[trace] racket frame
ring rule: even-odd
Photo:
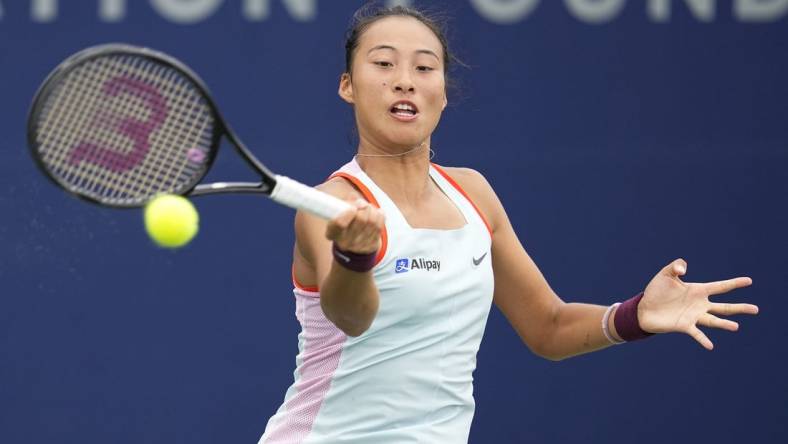
[[[27,135],[28,146],[35,163],[44,174],[57,185],[76,197],[95,204],[117,208],[136,208],[144,205],[147,201],[120,203],[113,203],[102,200],[85,193],[63,180],[51,171],[39,154],[39,144],[37,140],[37,130],[46,100],[60,84],[60,80],[64,78],[75,69],[87,62],[99,57],[127,55],[146,58],[176,71],[190,81],[197,89],[207,103],[214,121],[214,128],[209,152],[201,174],[197,174],[183,186],[173,192],[181,195],[196,196],[224,193],[260,193],[270,195],[276,186],[276,175],[261,163],[241,141],[220,114],[219,109],[206,85],[198,75],[183,63],[168,55],[152,49],[120,43],[110,43],[87,48],[72,55],[58,65],[46,78],[36,92],[28,114]],[[205,184],[199,184],[211,168],[220,148],[222,136],[226,137],[241,157],[261,175],[261,182],[220,182]]]

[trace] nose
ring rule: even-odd
[[[407,67],[403,67],[398,70],[398,74],[395,80],[392,85],[393,85],[395,92],[401,93],[403,92],[407,93],[411,93],[415,91],[415,86],[412,79],[409,69]]]

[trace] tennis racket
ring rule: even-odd
[[[199,77],[181,62],[161,52],[123,44],[109,44],[89,48],[72,55],[55,68],[36,93],[28,118],[28,142],[32,155],[43,172],[59,186],[77,196],[97,204],[114,207],[140,207],[161,192],[192,196],[225,193],[262,193],[281,204],[330,219],[351,206],[346,202],[284,176],[274,174],[254,156],[224,121],[206,87]],[[209,171],[223,138],[228,140],[240,155],[260,176],[260,182],[221,182],[197,185]]]

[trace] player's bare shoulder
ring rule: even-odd
[[[474,169],[465,167],[443,167],[439,167],[447,174],[473,199],[475,203],[479,204],[494,197],[494,192],[491,186],[482,173]]]
[[[344,200],[360,198],[364,198],[358,190],[351,182],[341,177],[337,176],[329,179],[325,182],[315,187],[317,189]]]
[[[441,166],[440,168],[459,185],[472,201],[482,212],[494,228],[497,220],[503,209],[499,200],[492,187],[483,174],[474,169],[465,167],[445,167]]]

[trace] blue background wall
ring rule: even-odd
[[[461,85],[434,138],[438,164],[475,167],[486,175],[499,194],[525,246],[564,300],[609,304],[638,292],[661,267],[678,256],[689,261],[688,280],[705,281],[743,275],[753,276],[754,286],[719,299],[759,303],[759,317],[743,319],[740,333],[708,331],[717,348],[708,353],[688,337],[669,335],[557,363],[538,359],[525,348],[500,313],[493,309],[475,373],[477,409],[470,442],[717,442],[788,442],[788,391],[785,329],[788,166],[788,1],[760,1],[774,10],[762,20],[747,18],[745,1],[548,1],[462,0],[418,3],[451,13],[453,47],[471,67],[457,72]],[[202,74],[234,129],[272,169],[315,184],[353,155],[351,111],[335,94],[343,62],[342,33],[358,1],[270,1],[268,16],[243,8],[267,2],[169,0],[60,2],[0,0],[0,290],[0,442],[255,443],[292,379],[298,329],[289,279],[293,212],[252,195],[198,199],[202,233],[188,248],[174,252],[155,249],[143,233],[140,212],[102,209],[67,196],[40,175],[28,154],[25,141],[26,112],[39,82],[61,59],[86,46],[115,40],[146,45],[174,54]],[[226,149],[209,179],[246,179],[246,167]],[[161,5],[180,11],[214,2],[218,9],[193,23],[176,23]],[[482,4],[502,9],[532,5],[500,24]]]

